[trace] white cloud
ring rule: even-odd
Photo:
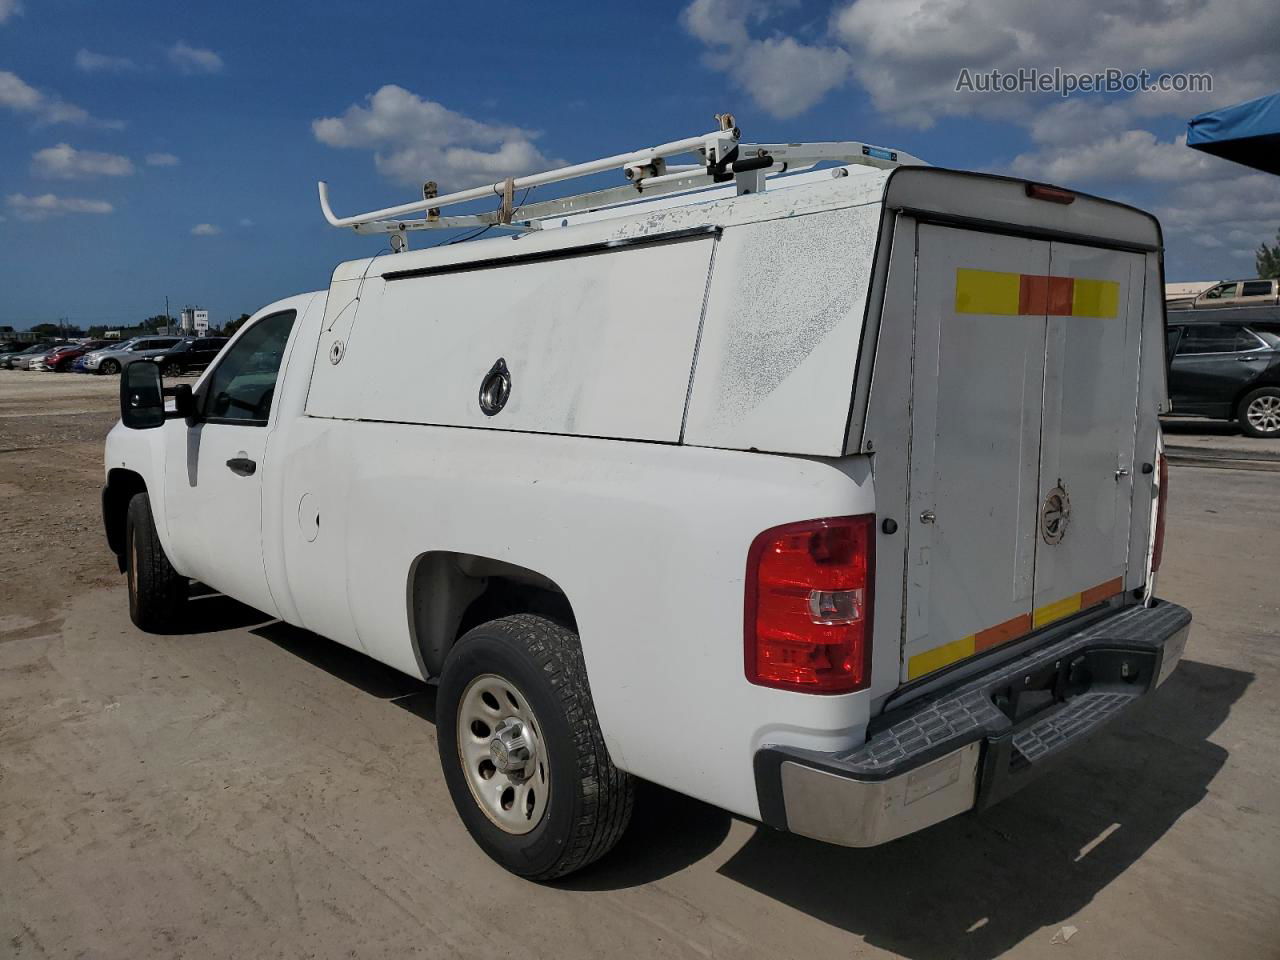
[[[92,151],[80,151],[64,142],[38,151],[33,154],[31,168],[33,175],[48,179],[84,179],[102,176],[128,176],[134,173],[133,163],[126,156]]]
[[[25,112],[33,112],[39,109],[45,101],[44,95],[24,82],[16,74],[6,71],[0,71],[0,104],[16,111]]]
[[[312,127],[315,139],[331,147],[373,149],[377,171],[399,183],[419,185],[428,178],[438,181],[443,192],[497,181],[507,176],[534,172],[555,165],[558,161],[548,158],[533,144],[538,133],[513,126],[494,125],[475,120],[395,85],[385,85],[366,98],[366,105],[352,105],[340,116],[313,120]]]
[[[254,220],[247,218],[242,218],[239,222],[240,227],[249,228],[254,226]]]
[[[109,202],[81,198],[60,196],[50,193],[37,196],[30,196],[20,193],[7,195],[6,202],[9,208],[19,220],[30,221],[41,221],[50,217],[68,214],[108,214],[113,212],[113,206]]]
[[[23,11],[22,5],[16,0],[0,0],[0,24],[4,23],[14,15],[19,14]]]
[[[167,49],[167,55],[171,64],[184,74],[210,74],[219,72],[224,68],[224,63],[220,55],[211,50],[193,47],[180,40]]]
[[[171,153],[160,152],[147,154],[145,158],[145,162],[148,166],[163,167],[176,166],[180,164],[180,159],[175,155]]]
[[[190,232],[194,236],[215,236],[221,233],[221,228],[216,225],[207,223],[201,223],[192,227]]]
[[[777,34],[753,39],[750,28],[767,20],[773,9],[765,0],[693,0],[680,17],[685,29],[709,48],[703,62],[712,68],[725,73],[769,114],[781,118],[796,116],[811,108],[829,92],[843,85],[849,77],[851,62],[846,51],[837,46],[807,44],[791,36]]]
[[[0,105],[17,113],[28,114],[40,125],[63,123],[92,126],[108,129],[121,129],[124,125],[120,120],[100,120],[92,117],[82,108],[64,101],[55,95],[43,92],[29,85],[14,73],[0,70]]]
[[[97,53],[82,48],[76,52],[75,65],[80,71],[88,73],[101,72],[127,72],[137,70],[137,64],[129,57],[115,56]]]
[[[1130,116],[1188,115],[1211,106],[1263,93],[1280,69],[1280,50],[1261,24],[1274,22],[1274,0],[1161,0],[1079,0],[1073,3],[1026,3],[1021,0],[857,0],[836,10],[832,29],[854,57],[856,75],[881,112],[917,126],[926,126],[943,115],[976,115],[1029,118],[1034,104],[1049,101],[1047,95],[956,93],[956,81],[962,67],[976,74],[996,69],[1010,73],[1022,68],[1092,73],[1108,69],[1207,72],[1213,76],[1213,91],[1196,93],[1139,93],[1118,101]]]
[[[1187,148],[1185,134],[1163,142],[1148,130],[1130,129],[1120,133],[1091,138],[1083,137],[1074,142],[1019,155],[1010,163],[1010,170],[1016,176],[1070,185],[1093,182],[1121,182],[1138,180],[1162,183],[1180,182],[1211,175],[1210,171],[1223,162]]]

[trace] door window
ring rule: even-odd
[[[1187,326],[1177,349],[1177,356],[1200,354],[1215,354],[1239,352],[1257,349],[1264,345],[1252,334],[1241,327],[1222,324],[1207,324],[1201,325]]]
[[[1238,284],[1234,282],[1219,284],[1211,288],[1203,294],[1203,299],[1208,300],[1216,300],[1235,299]]]
[[[265,317],[249,328],[222,358],[207,381],[202,403],[205,421],[260,426],[267,424],[284,350],[296,316],[296,311],[287,311]]]
[[[1245,281],[1242,286],[1241,297],[1266,297],[1272,295],[1272,285],[1271,281]]]

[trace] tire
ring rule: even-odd
[[[1258,438],[1280,438],[1280,388],[1272,387],[1264,387],[1251,392],[1242,399],[1237,409],[1237,418],[1243,433]]]
[[[438,744],[442,768],[452,800],[467,830],[487,855],[510,872],[534,881],[547,881],[566,876],[594,862],[614,847],[630,820],[634,797],[634,778],[614,766],[605,747],[588,686],[580,644],[574,632],[549,619],[531,614],[519,614],[485,623],[468,632],[451,650],[442,673],[437,704]],[[490,758],[517,756],[487,745],[516,717],[522,718],[531,755],[524,778],[497,768]],[[488,711],[482,695],[490,691],[512,692],[497,711]],[[502,812],[494,802],[510,793],[519,795],[512,812]],[[487,806],[477,791],[494,786]],[[478,706],[481,727],[473,727],[473,710]]]
[[[188,598],[189,584],[171,565],[158,538],[147,493],[138,493],[131,498],[127,510],[125,538],[125,562],[131,619],[138,628],[149,633],[174,633],[182,626]]]
[[[170,379],[179,377],[182,373],[182,369],[177,363],[167,363],[162,368],[162,376]]]
[[[109,358],[102,361],[98,369],[99,373],[107,375],[113,375],[121,373],[121,366],[119,361]]]

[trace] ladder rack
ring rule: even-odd
[[[434,181],[425,184],[423,200],[340,218],[331,209],[327,182],[319,181],[318,190],[323,214],[330,225],[363,233],[403,234],[410,231],[491,226],[527,231],[543,229],[542,220],[632,203],[637,200],[699,190],[734,182],[739,195],[765,191],[767,177],[808,169],[823,161],[886,168],[923,163],[909,154],[856,141],[795,143],[743,143],[731,115],[719,115],[720,130],[647,148],[437,196]],[[540,186],[571,180],[617,169],[630,181],[625,185],[514,207],[514,194]],[[441,209],[489,197],[499,198],[499,208],[487,212],[441,216]],[[688,154],[697,162],[668,166],[667,159]],[[398,251],[406,248],[403,238],[393,245]]]

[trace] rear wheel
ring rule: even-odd
[[[474,839],[491,858],[515,874],[537,881],[551,880],[579,870],[610,851],[631,819],[634,779],[614,766],[603,743],[588,685],[579,640],[572,631],[546,618],[524,613],[483,624],[466,634],[450,652],[441,677],[438,705],[438,745],[446,782],[458,813]]]
[[[1242,430],[1248,435],[1263,438],[1273,438],[1280,437],[1280,388],[1266,387],[1251,392],[1242,399],[1238,408],[1237,416]]]
[[[120,373],[121,367],[119,361],[109,358],[102,361],[99,367],[99,372],[108,375],[112,375]]]
[[[127,510],[125,548],[130,617],[137,627],[149,633],[172,633],[181,626],[188,598],[188,581],[173,568],[165,554],[156,531],[148,495],[138,492],[130,500]]]

